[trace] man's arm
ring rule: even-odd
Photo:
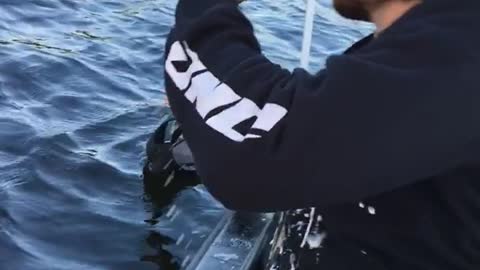
[[[471,110],[464,102],[468,94],[457,89],[453,91],[437,91],[458,85],[440,85],[432,80],[432,76],[456,76],[460,71],[428,66],[437,53],[433,48],[420,46],[421,56],[401,49],[410,42],[399,37],[395,47],[389,47],[388,33],[362,53],[331,57],[327,62],[326,69],[313,76],[301,69],[290,72],[272,63],[262,55],[261,50],[250,23],[239,10],[234,0],[181,0],[177,10],[176,25],[167,42],[166,69],[166,86],[173,112],[181,124],[195,158],[198,171],[207,188],[229,208],[253,211],[273,211],[314,206],[321,206],[355,201],[430,177],[455,166],[460,162],[472,127]],[[447,65],[450,58],[444,57]]]

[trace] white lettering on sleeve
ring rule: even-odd
[[[190,51],[188,55],[183,48],[180,42],[176,41],[178,42],[173,43],[170,49],[166,62],[166,70],[168,74],[173,81],[179,89],[183,91],[187,88],[190,83],[191,78],[193,73],[207,69],[198,59],[198,55]],[[188,61],[188,56],[189,56],[192,63],[186,72],[178,72],[173,63],[174,62]]]
[[[267,103],[263,108],[258,115],[257,121],[256,121],[252,127],[253,128],[264,130],[268,132],[269,131],[283,118],[284,118],[287,113],[287,110],[283,107],[279,105],[271,103]]]
[[[248,119],[256,116],[259,110],[258,106],[253,102],[249,99],[243,98],[240,102],[214,116],[207,121],[208,126],[209,125],[229,138],[235,141],[240,142],[244,140],[244,135],[241,134],[233,129],[233,127]]]
[[[166,71],[179,90],[185,91],[185,96],[192,104],[196,102],[196,110],[204,120],[208,113],[220,107],[239,101],[238,103],[221,111],[206,121],[208,125],[233,141],[241,142],[247,139],[260,139],[262,135],[249,134],[243,135],[232,128],[248,119],[256,117],[256,121],[251,128],[263,130],[268,132],[279,122],[284,118],[288,111],[283,107],[279,105],[271,103],[265,104],[262,110],[252,101],[235,93],[227,84],[223,83],[210,72],[200,60],[198,54],[191,50],[186,42],[182,43],[178,42],[173,43],[167,56],[166,63]],[[191,61],[189,68],[184,72],[178,71],[173,63]],[[198,74],[191,78],[196,72]]]

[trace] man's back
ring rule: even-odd
[[[381,269],[477,269],[480,265],[480,139],[472,134],[477,134],[480,124],[471,126],[472,141],[459,153],[450,153],[458,156],[458,162],[455,166],[440,168],[435,176],[420,179],[417,183],[398,188],[354,203],[349,203],[323,208],[324,223],[333,238],[343,243],[350,243],[352,249],[368,254],[364,262],[378,264]],[[478,124],[479,114],[480,79],[476,72],[480,66],[480,55],[474,48],[476,43],[480,45],[480,36],[474,29],[477,25],[472,23],[480,10],[471,10],[466,14],[461,6],[453,5],[442,13],[418,9],[409,14],[394,26],[389,34],[395,39],[397,46],[411,44],[410,48],[398,48],[406,54],[416,54],[421,60],[419,64],[436,63],[446,77],[436,76],[434,71],[431,75],[432,85],[437,84],[438,97],[448,96],[448,92],[462,92],[465,96],[465,101],[456,103],[452,100],[451,106],[444,108],[454,118],[457,111],[463,110],[462,105],[471,109],[471,119],[464,119]],[[391,167],[392,171],[402,171],[415,170],[419,168],[402,168],[400,161],[397,168]],[[454,87],[438,87],[438,82],[443,82]],[[441,145],[432,144],[431,147],[441,148]],[[400,157],[403,153],[389,153]],[[447,119],[431,118],[440,122]],[[447,136],[444,132],[436,136]],[[436,156],[431,156],[431,161],[435,160]],[[406,150],[409,155],[413,152]]]
[[[480,127],[480,61],[479,2],[475,0],[428,0],[408,12],[376,37],[363,40],[344,55],[329,57],[326,68],[314,77],[299,69],[290,73],[272,64],[262,56],[250,25],[230,0],[205,1],[203,5],[183,0],[177,12],[177,25],[167,45],[167,90],[174,113],[183,126],[186,138],[192,148],[200,175],[210,191],[230,208],[252,211],[277,211],[296,208],[317,207],[323,215],[328,232],[327,241],[342,243],[341,249],[355,255],[344,259],[363,269],[478,269],[480,265]],[[342,269],[342,261],[334,265],[324,265],[330,270]],[[202,10],[193,16],[193,7]]]

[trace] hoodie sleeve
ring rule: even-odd
[[[454,68],[439,70],[436,50],[429,44],[416,43],[414,49],[408,41],[399,40],[393,48],[387,36],[378,39],[371,50],[366,50],[363,54],[334,56],[328,59],[325,69],[313,76],[300,68],[290,72],[271,62],[262,53],[251,24],[241,12],[234,0],[179,0],[176,16],[176,24],[167,41],[165,64],[166,70],[166,88],[172,109],[193,152],[199,174],[207,188],[229,209],[253,211],[276,211],[314,206],[321,207],[361,200],[435,175],[454,167],[460,162],[471,132],[471,108],[464,103],[470,93],[460,90],[454,79],[440,82],[431,77],[460,76],[461,71]],[[449,56],[443,56],[443,61],[449,62]]]

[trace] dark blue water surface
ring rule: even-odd
[[[0,0],[0,270],[111,269],[176,269],[195,252],[222,213],[221,207],[199,186],[181,192],[171,204],[156,206],[144,198],[140,176],[144,157],[144,144],[165,113],[164,103],[162,58],[164,41],[173,20],[173,9],[176,1],[152,0]],[[292,69],[297,65],[303,24],[304,4],[302,0],[253,0],[245,5],[245,11],[254,23],[265,52],[274,61]],[[323,65],[326,55],[340,52],[357,39],[370,31],[369,26],[341,19],[330,9],[327,0],[319,3],[312,60],[314,64],[312,71]]]

